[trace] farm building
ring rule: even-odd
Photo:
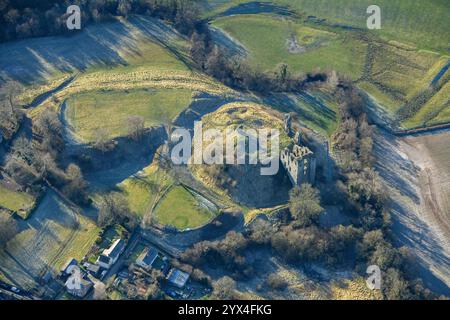
[[[156,249],[152,248],[146,248],[141,254],[136,261],[136,264],[141,267],[145,269],[151,269],[153,265],[153,264],[158,256],[158,252]]]

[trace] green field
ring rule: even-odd
[[[302,0],[294,2],[282,0],[268,1],[276,5],[286,5],[302,18],[277,16],[275,7],[273,13],[246,14],[246,9],[238,9],[237,5],[253,1],[208,1],[208,17],[214,17],[211,24],[221,29],[245,47],[247,51],[247,58],[251,65],[263,71],[274,70],[277,64],[283,62],[288,64],[291,72],[304,72],[333,69],[357,81],[359,87],[368,93],[392,119],[400,118],[398,112],[402,109],[409,109],[409,105],[429,91],[432,80],[448,62],[449,31],[446,21],[450,20],[450,6],[448,2],[438,0],[421,3],[410,0],[377,2],[382,11],[382,29],[370,31],[366,27],[366,7],[372,3],[365,1],[324,1]],[[449,70],[442,77],[437,90],[414,112],[400,119],[402,126],[407,128],[446,122],[450,120],[448,108],[449,104],[447,85]],[[312,106],[300,105],[300,115],[306,115],[305,123],[315,129],[320,127],[307,119]],[[316,117],[329,134],[333,127],[325,124],[331,119]],[[344,29],[349,26],[362,28],[358,31]],[[231,16],[226,13],[231,7],[235,10]],[[249,11],[259,7],[254,2]]]
[[[23,218],[26,218],[30,211],[31,211],[35,204],[36,199],[32,196],[24,192],[13,191],[0,185],[0,207],[3,207],[18,214]]]
[[[169,186],[173,183],[173,178],[162,169],[158,168],[156,164],[153,164],[146,168],[136,176],[131,177],[122,182],[119,186],[122,191],[127,198],[131,210],[140,217],[144,217],[145,214],[150,212],[153,205],[161,193]]]
[[[450,3],[446,0],[417,1],[413,0],[380,0],[375,3],[369,0],[299,0],[295,1],[289,0],[277,0],[269,1],[263,0],[259,2],[270,2],[281,5],[285,5],[305,16],[313,16],[326,19],[329,24],[337,23],[362,28],[366,28],[367,17],[366,10],[369,5],[376,4],[381,8],[381,29],[373,32],[387,39],[410,43],[420,48],[434,50],[445,53],[449,44],[449,34],[448,21],[450,21]],[[217,0],[208,0],[210,9],[206,16],[213,16],[241,3],[254,2],[251,0],[233,0],[229,1]]]
[[[275,95],[272,99],[264,101],[275,109],[283,113],[294,112],[299,115],[299,120],[308,127],[326,136],[331,136],[334,132],[338,124],[339,119],[338,115],[338,106],[335,98],[328,93],[322,90],[311,90],[302,94],[292,95]]]
[[[122,136],[127,134],[127,126],[126,122],[128,117],[136,115],[140,116],[144,118],[146,127],[170,122],[176,115],[188,106],[191,100],[192,92],[189,90],[158,89],[160,90],[141,90],[119,91],[98,91],[72,95],[69,99],[66,113],[69,124],[73,127],[76,135],[85,141],[93,141],[95,134],[98,129],[104,129],[113,137]]]
[[[289,65],[291,72],[307,72],[317,70],[334,70],[350,76],[355,79],[360,77],[363,68],[366,49],[365,43],[347,35],[334,33],[304,25],[295,21],[264,14],[265,15],[242,15],[220,18],[214,21],[213,25],[223,30],[241,43],[248,51],[250,64],[263,71],[274,69],[278,64],[283,62]],[[289,50],[287,43],[292,37],[296,38],[300,52]]]
[[[412,117],[403,122],[404,127],[414,127],[428,125],[439,124],[450,121],[450,82],[447,82],[424,106]]]
[[[164,225],[170,225],[175,227],[180,230],[188,228],[195,228],[203,225],[215,216],[215,212],[212,212],[200,205],[200,204],[196,197],[183,186],[173,186],[168,192],[160,201],[155,209],[154,216],[157,222]]]

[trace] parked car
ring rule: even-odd
[[[11,286],[11,290],[16,293],[20,293],[21,292],[20,289],[17,288],[13,286],[12,288]]]

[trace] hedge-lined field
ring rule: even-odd
[[[11,211],[15,212],[24,218],[26,217],[35,204],[36,199],[31,195],[25,192],[15,191],[9,189],[4,187],[5,186],[0,185],[0,207],[3,207]]]

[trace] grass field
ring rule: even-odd
[[[251,11],[259,6],[256,2],[248,9],[236,5],[252,2],[235,0],[227,2],[219,1],[209,1],[209,17],[215,17],[233,7],[233,14],[215,18],[212,23],[238,41],[247,49],[247,57],[253,66],[262,70],[273,70],[278,63],[285,62],[290,66],[291,72],[333,69],[358,81],[359,87],[367,92],[392,118],[396,118],[398,111],[429,89],[431,84],[443,86],[442,90],[438,91],[406,120],[402,120],[402,125],[407,128],[449,121],[448,112],[447,86],[441,81],[447,81],[450,70],[443,74],[441,72],[449,62],[448,49],[450,34],[445,22],[450,18],[450,4],[439,0],[421,4],[411,1],[382,1],[378,4],[382,10],[382,30],[367,31],[365,10],[370,3],[366,1],[317,1],[303,0],[295,2],[280,0],[261,2],[271,2],[276,5],[288,5],[294,12],[305,14],[301,17],[312,16],[326,20],[315,24],[293,17],[288,18],[276,15],[276,8],[273,14],[246,14],[246,10]],[[341,26],[360,27],[360,31],[345,31]],[[441,83],[434,83],[435,77],[440,74]],[[325,123],[329,120],[319,116],[319,121]],[[295,39],[294,51],[289,39]],[[302,110],[305,115],[309,113],[308,106]],[[361,37],[366,30],[366,37]]]
[[[403,122],[403,126],[408,127],[414,127],[428,125],[438,124],[450,121],[450,82],[447,82],[424,106],[412,117]]]
[[[130,209],[140,217],[142,217],[147,213],[149,213],[155,201],[164,190],[173,183],[173,178],[154,163],[143,170],[136,176],[131,177],[122,182],[119,186],[124,194],[127,198],[129,203]]]
[[[110,134],[110,137],[122,136],[127,134],[127,118],[136,115],[140,116],[144,118],[146,127],[170,122],[175,116],[189,105],[192,93],[190,90],[182,89],[177,90],[171,89],[160,89],[158,90],[105,91],[97,91],[72,95],[68,100],[68,106],[66,110],[66,114],[68,122],[74,129],[75,133],[85,141],[93,141],[95,134],[98,129],[103,129]]]
[[[161,200],[155,209],[154,216],[157,222],[164,225],[170,225],[175,227],[180,230],[188,228],[195,228],[201,226],[206,223],[215,216],[215,213],[203,207],[192,193],[182,186],[173,186]]]
[[[292,72],[307,72],[319,69],[334,69],[339,72],[349,75],[354,79],[358,78],[361,74],[364,63],[366,44],[354,38],[307,26],[294,21],[269,15],[240,15],[220,18],[213,22],[214,26],[222,29],[245,46],[249,53],[249,61],[257,68],[264,71],[274,69],[276,65],[283,62],[288,64]],[[291,37],[296,38],[300,52],[289,50],[287,43]]]
[[[339,118],[337,115],[338,107],[336,100],[332,95],[322,90],[310,90],[310,91],[297,94],[298,95],[275,95],[264,100],[264,102],[282,113],[294,112],[299,115],[299,119],[302,123],[304,125],[326,136],[331,136],[335,130],[338,124]]]
[[[448,21],[450,21],[450,3],[446,0],[417,1],[413,0],[380,0],[375,3],[381,8],[382,29],[373,32],[387,39],[409,43],[420,48],[434,50],[445,53],[449,44],[449,36]],[[270,2],[281,5],[286,5],[297,12],[306,16],[310,15],[326,19],[330,25],[337,23],[366,29],[367,15],[366,10],[368,6],[374,4],[373,1],[367,0],[299,0],[295,1],[287,0],[275,0],[269,1],[263,0],[259,2]],[[213,16],[241,3],[254,2],[251,0],[233,0],[229,1],[217,0],[207,0],[210,7],[207,16]]]
[[[36,199],[28,193],[16,191],[13,191],[4,187],[0,185],[0,207],[3,207],[16,213],[22,217],[22,218],[26,218],[31,209],[34,207]]]
[[[19,232],[7,245],[5,249],[0,251],[0,270],[9,280],[26,289],[30,289],[35,286],[38,279],[47,268],[56,271],[71,257],[81,259],[87,252],[97,237],[99,230],[92,221],[78,214],[79,227],[75,228],[74,212],[61,201],[53,192],[49,192],[42,200],[29,219],[19,222]]]
[[[49,81],[60,78],[65,74],[87,72],[101,68],[107,68],[137,66],[144,64],[158,66],[162,69],[187,69],[186,65],[176,56],[156,42],[162,42],[174,52],[178,50],[182,51],[186,49],[186,40],[166,25],[155,19],[135,16],[128,19],[117,19],[111,22],[95,24],[84,27],[82,31],[68,37],[61,36],[34,38],[0,44],[0,68],[2,72],[1,77],[7,77],[21,81],[26,85],[38,84],[43,85]]]

